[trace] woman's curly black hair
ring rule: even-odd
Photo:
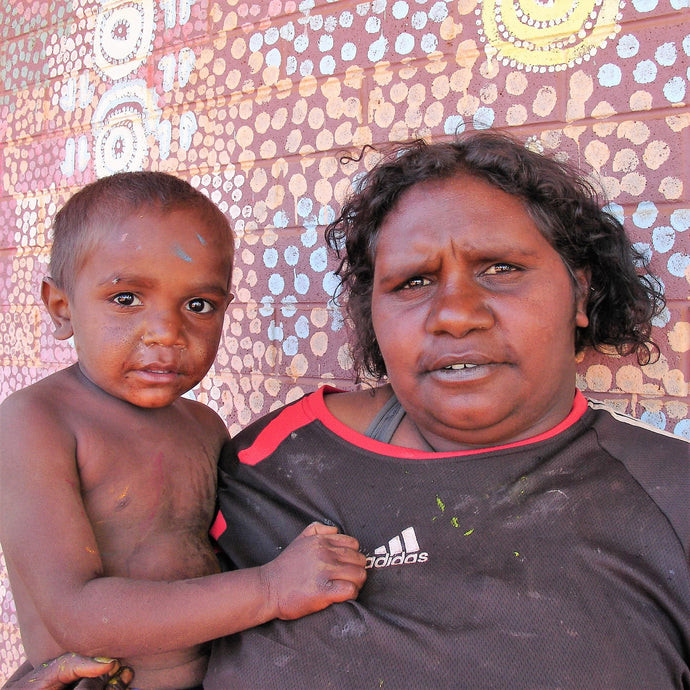
[[[531,150],[511,136],[493,129],[462,134],[452,141],[429,144],[422,139],[397,145],[386,151],[377,164],[363,176],[345,203],[340,214],[326,229],[326,241],[341,259],[337,272],[347,301],[346,308],[353,330],[352,354],[357,371],[381,378],[386,375],[386,369],[373,328],[371,308],[376,247],[380,227],[406,190],[420,183],[465,175],[480,179],[521,200],[539,230],[559,254],[575,282],[574,271],[582,268],[590,278],[590,290],[587,301],[588,327],[575,330],[575,349],[578,353],[588,347],[601,351],[612,348],[622,355],[636,354],[641,365],[658,358],[659,348],[650,338],[652,318],[663,310],[665,303],[659,282],[648,273],[642,257],[633,247],[621,223],[603,209],[599,193],[578,169]]]

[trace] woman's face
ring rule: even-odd
[[[519,200],[481,180],[466,176],[420,184],[407,190],[381,226],[375,258],[372,311],[374,329],[392,387],[422,435],[436,450],[497,446],[535,436],[554,427],[570,413],[575,389],[575,328],[587,326],[586,305],[587,281],[582,271],[576,272],[577,290],[562,259],[541,234]]]

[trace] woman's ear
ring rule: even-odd
[[[71,337],[73,334],[68,294],[61,288],[60,289],[52,278],[47,277],[43,279],[41,287],[41,294],[42,300],[51,318],[54,328],[54,337],[59,340],[65,340]]]
[[[576,327],[585,328],[589,325],[588,308],[588,303],[590,295],[590,288],[591,280],[590,271],[582,269],[575,269],[574,274],[576,284],[575,305],[576,309],[575,316]]]

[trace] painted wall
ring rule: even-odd
[[[11,0],[0,9],[0,398],[75,360],[70,346],[54,341],[37,292],[47,264],[52,216],[67,197],[83,184],[116,171],[151,168],[175,172],[206,192],[232,220],[238,238],[235,294],[217,363],[194,395],[221,413],[233,433],[261,414],[325,382],[349,387],[352,375],[341,313],[329,298],[335,281],[321,234],[362,165],[339,163],[339,151],[419,135],[439,140],[462,126],[510,126],[534,146],[578,163],[600,177],[617,212],[664,282],[668,303],[655,334],[664,354],[658,363],[641,369],[631,360],[588,355],[580,362],[578,383],[584,392],[654,424],[688,436],[690,232],[689,94],[690,14],[687,0],[553,0],[549,2],[452,0],[296,1],[183,0]],[[4,565],[0,559],[0,682],[17,664],[22,653]]]

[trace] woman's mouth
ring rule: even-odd
[[[477,360],[471,361],[439,362],[437,366],[430,368],[428,372],[431,376],[442,382],[457,383],[477,381],[493,374],[499,368],[500,363],[483,358],[478,358]]]

